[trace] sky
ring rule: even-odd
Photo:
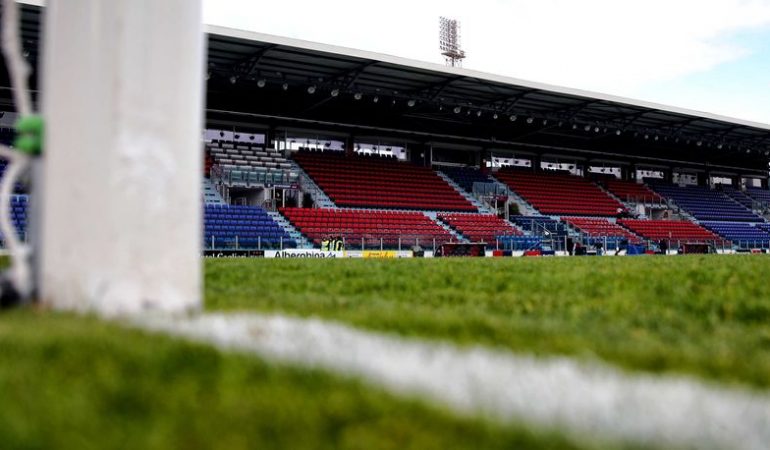
[[[467,55],[462,67],[506,76],[655,102],[770,124],[770,0],[392,0],[378,1],[358,0],[277,0],[269,2],[250,0],[204,0],[204,19],[206,23],[389,54],[412,59],[443,64],[438,45],[438,18],[443,15],[461,22],[461,44]]]

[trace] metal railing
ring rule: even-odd
[[[231,187],[253,187],[269,185],[290,185],[298,183],[299,175],[290,169],[255,168],[251,169],[225,169],[220,166],[213,166],[210,171],[212,182],[222,184]]]

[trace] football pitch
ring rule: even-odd
[[[314,260],[206,259],[206,311],[246,311],[322,318],[364,329],[406,337],[487,347],[512,353],[542,357],[565,356],[586,362],[601,361],[630,373],[657,373],[683,375],[717,385],[735,386],[765,394],[770,384],[770,299],[770,258],[760,255],[717,256],[495,259]],[[0,313],[0,441],[12,448],[558,448],[607,448],[608,442],[527,426],[456,415],[433,404],[393,395],[358,379],[268,361],[236,353],[223,353],[206,346],[156,335],[93,319],[29,309]],[[618,447],[632,447],[634,443],[614,442]]]

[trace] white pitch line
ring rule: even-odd
[[[270,360],[321,369],[347,376],[356,376],[396,394],[419,397],[436,402],[464,415],[480,415],[505,422],[513,420],[563,431],[575,437],[616,440],[667,446],[703,448],[766,449],[770,446],[770,398],[768,394],[718,386],[689,378],[623,372],[604,365],[581,363],[564,357],[536,358],[477,347],[463,348],[444,343],[416,340],[369,332],[320,320],[246,314],[206,314],[186,319],[151,318],[138,321],[141,327],[212,344],[221,349],[250,352]]]

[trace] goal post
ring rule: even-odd
[[[49,2],[45,9],[42,78],[42,111],[47,124],[41,176],[36,178],[35,195],[39,194],[38,281],[41,302],[54,308],[92,312],[107,316],[154,311],[179,314],[201,308],[201,176],[202,172],[201,141],[203,110],[205,52],[201,0],[69,0]]]

